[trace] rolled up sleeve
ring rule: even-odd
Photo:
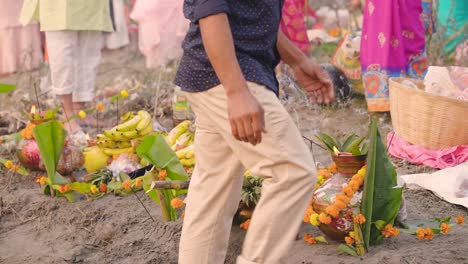
[[[197,21],[201,19],[209,16],[218,14],[223,13],[230,14],[230,10],[228,5],[226,1],[224,0],[197,0],[195,5],[195,9],[193,14],[193,18],[194,22],[199,22]]]

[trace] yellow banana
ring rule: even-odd
[[[130,111],[126,113],[120,117],[121,121],[124,122],[131,119],[135,116],[135,112],[131,111]]]
[[[103,134],[98,134],[96,137],[98,141],[101,141],[108,140],[110,139]]]
[[[173,129],[170,132],[166,138],[167,142],[170,146],[173,146],[180,135],[181,135],[185,132],[185,130],[186,132],[191,124],[192,123],[188,120],[182,122]]]
[[[176,155],[180,160],[185,159],[190,159],[194,158],[194,146],[192,145],[188,147],[187,147],[176,152]]]
[[[104,134],[109,138],[115,141],[128,141],[130,140],[123,135],[124,132],[119,132],[115,130],[115,128],[111,130],[104,131]]]
[[[116,126],[115,129],[117,131],[122,132],[129,131],[135,128],[139,123],[141,119],[141,117],[140,115],[136,115],[131,119],[123,123]]]
[[[153,129],[151,125],[149,126],[148,126],[143,130],[139,132],[139,136],[142,137],[140,136],[144,136],[154,131],[153,130]]]
[[[126,153],[131,153],[135,150],[131,147],[128,148],[118,149],[116,149],[104,148],[103,151],[105,154],[110,156],[115,155]]]
[[[141,131],[145,130],[148,126],[150,126],[152,119],[151,121],[151,116],[148,112],[144,111],[139,111],[138,114],[139,117],[140,115],[140,120],[136,127],[136,130],[140,132]]]
[[[180,161],[183,166],[191,167],[191,166],[195,165],[195,159],[193,158],[191,159],[181,159]]]
[[[114,148],[116,143],[117,142],[107,139],[105,140],[99,140],[95,143],[101,148]]]
[[[133,130],[129,131],[123,132],[123,136],[130,140],[135,138],[138,137],[138,132],[136,130]]]

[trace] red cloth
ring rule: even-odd
[[[439,150],[430,150],[420,146],[413,145],[400,138],[393,131],[387,135],[388,152],[391,155],[398,158],[407,160],[414,164],[421,164],[438,169],[443,169],[456,166],[468,161],[468,145],[455,146]]]

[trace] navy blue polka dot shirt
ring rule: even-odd
[[[245,78],[248,81],[263,85],[278,94],[278,84],[275,74],[274,69],[281,60],[276,46],[282,7],[284,0],[184,0],[184,16],[191,21],[189,29],[182,46],[184,51],[178,71],[175,78],[175,84],[181,87],[185,92],[199,92],[204,91],[221,84],[206,54],[203,44],[198,20],[205,17],[221,13],[226,13],[231,27],[237,58]]]

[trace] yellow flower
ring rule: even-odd
[[[103,111],[105,108],[104,104],[101,102],[97,104],[96,109],[99,111]]]
[[[321,223],[326,224],[326,225],[331,223],[332,219],[331,217],[324,213],[322,213],[319,215],[319,219]]]
[[[349,232],[349,237],[352,237],[350,238],[355,239],[355,233],[356,232],[353,231]]]
[[[451,226],[450,225],[446,223],[442,223],[440,226],[441,230],[443,234],[448,234],[451,229]]]
[[[85,111],[81,110],[78,112],[78,116],[82,119],[86,118],[86,114],[87,115]]]
[[[317,183],[318,185],[322,185],[324,183],[325,179],[325,177],[321,175],[319,175],[317,179]]]
[[[464,217],[460,215],[459,214],[456,218],[456,223],[460,225],[464,224]]]
[[[128,91],[124,89],[125,90],[122,90],[121,89],[120,94],[123,98],[127,98],[129,95]]]
[[[353,218],[354,222],[361,225],[365,223],[366,221],[365,217],[361,214],[358,214],[354,219]]]
[[[91,193],[94,194],[98,193],[99,191],[96,185],[92,185],[90,188]]]
[[[4,164],[5,168],[10,169],[12,169],[14,165],[14,164],[11,160],[7,160]]]
[[[347,236],[346,238],[345,236],[345,240],[346,244],[351,245],[353,245],[355,241],[354,240],[352,237]]]
[[[245,170],[244,175],[245,176],[251,176],[251,171],[249,170]]]
[[[172,208],[177,209],[183,207],[184,203],[180,198],[176,197],[177,198],[172,199],[170,203]]]
[[[360,169],[357,173],[359,175],[363,177],[365,177],[366,171],[366,166],[364,166],[364,167]]]
[[[314,213],[310,215],[310,220],[309,218],[310,223],[314,226],[318,226],[322,223],[321,222],[319,219],[319,214],[315,213]]]

